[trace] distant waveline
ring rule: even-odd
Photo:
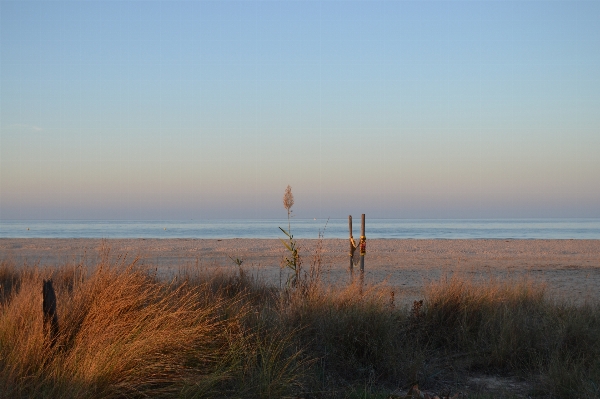
[[[169,221],[100,221],[94,220],[0,221],[0,238],[185,238],[208,239],[257,238],[279,238],[281,232],[278,227],[288,223],[285,219],[265,219],[263,220],[211,220]],[[369,219],[367,214],[366,231],[369,238],[396,239],[600,239],[600,219],[498,219],[476,220],[394,219]],[[319,231],[324,232],[324,238],[337,238],[348,239],[348,219],[332,219],[326,224],[327,219],[292,219],[295,238],[318,238]]]

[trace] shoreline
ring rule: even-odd
[[[428,282],[435,281],[450,275],[457,275],[477,279],[528,277],[535,282],[547,283],[549,294],[578,302],[595,299],[600,288],[600,240],[585,239],[367,239],[367,253],[365,257],[365,280],[370,283],[390,285],[403,295],[417,298],[422,295]],[[19,264],[38,265],[42,267],[81,264],[92,266],[100,259],[99,250],[103,242],[108,246],[112,259],[125,256],[126,263],[138,258],[138,263],[158,269],[167,276],[192,267],[210,271],[238,269],[231,257],[243,259],[243,268],[254,276],[276,285],[281,284],[282,275],[280,265],[286,250],[279,239],[210,239],[158,238],[154,239],[26,238],[0,238],[0,260]],[[323,281],[334,285],[349,280],[349,239],[322,239],[323,247]],[[304,270],[310,266],[318,239],[298,239]]]

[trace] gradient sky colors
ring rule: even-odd
[[[296,199],[295,212],[298,217],[340,217],[362,213],[379,218],[600,217],[600,1],[568,1],[217,1],[0,1],[0,219],[138,219],[285,218],[281,200],[286,185],[291,184]]]

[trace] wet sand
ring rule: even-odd
[[[386,283],[402,297],[418,299],[427,283],[454,274],[476,279],[527,277],[547,284],[550,295],[580,302],[586,299],[597,300],[600,296],[600,240],[419,240],[376,239],[368,240],[365,261],[365,281],[373,283]],[[244,269],[260,278],[277,285],[285,281],[287,270],[281,272],[280,265],[285,252],[282,242],[275,239],[110,239],[104,241],[114,259],[125,256],[127,261],[138,259],[138,263],[158,269],[167,276],[187,268],[216,269],[233,269],[238,268],[230,257],[242,259]],[[99,250],[104,240],[96,239],[5,239],[0,239],[0,260],[44,266],[52,266],[83,263],[92,267],[100,258]],[[337,284],[349,281],[349,240],[325,239],[323,243],[323,275],[326,282]],[[299,240],[304,268],[308,268],[313,258],[317,240]]]

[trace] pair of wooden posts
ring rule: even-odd
[[[362,284],[364,277],[364,257],[366,253],[366,246],[365,223],[365,214],[361,214],[361,235],[360,240],[358,246],[354,241],[352,229],[352,217],[353,216],[349,215],[349,225],[350,247],[350,261],[349,266],[351,276],[353,280],[354,274],[354,253],[357,248],[359,248],[360,254],[360,280]]]

